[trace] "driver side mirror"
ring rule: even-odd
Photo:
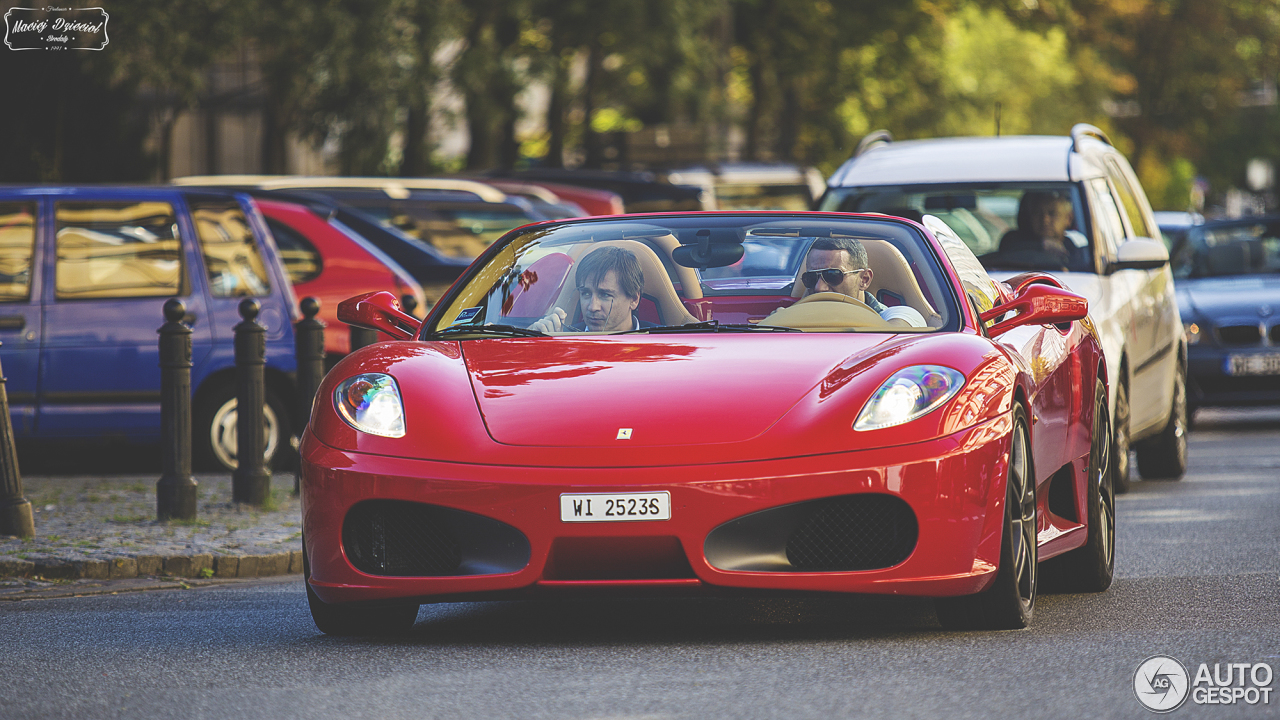
[[[1050,284],[1034,283],[1021,286],[1009,302],[997,306],[981,314],[981,319],[984,324],[1013,312],[1014,316],[1001,321],[988,329],[988,334],[994,338],[1014,328],[1029,325],[1043,325],[1064,323],[1083,319],[1087,316],[1089,300],[1073,292]]]
[[[421,321],[403,311],[399,302],[392,293],[385,291],[378,291],[363,294],[344,300],[338,305],[337,314],[339,320],[347,324],[369,329],[380,331],[398,340],[407,340],[413,338],[421,327]]]
[[[1132,269],[1146,270],[1160,268],[1169,262],[1169,251],[1163,243],[1144,238],[1134,238],[1120,245],[1118,249],[1116,261],[1110,264],[1110,271]]]

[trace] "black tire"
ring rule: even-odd
[[[1186,471],[1188,460],[1188,441],[1187,401],[1185,364],[1180,359],[1175,376],[1173,398],[1169,417],[1165,426],[1158,435],[1139,442],[1136,447],[1139,473],[1144,480],[1180,480]]]
[[[1045,562],[1042,567],[1042,588],[1072,592],[1100,592],[1107,589],[1112,583],[1114,567],[1115,529],[1115,494],[1110,475],[1112,467],[1109,456],[1110,426],[1107,415],[1107,399],[1102,382],[1098,379],[1095,390],[1095,413],[1086,491],[1087,543],[1081,547]]]
[[[235,383],[225,378],[199,397],[193,412],[193,459],[197,467],[206,471],[231,472],[238,466],[235,457]],[[266,401],[264,416],[267,425],[268,435],[264,457],[266,467],[291,467],[291,458],[294,452],[291,442],[292,427],[288,408],[275,391],[268,386],[265,393]]]
[[[990,587],[976,595],[942,598],[935,600],[936,614],[943,627],[952,630],[991,630],[1027,628],[1033,617],[1038,581],[1038,551],[1036,543],[1036,493],[1026,416],[1021,406],[1015,406],[1009,462],[1000,562],[996,577]]]
[[[418,615],[419,605],[406,603],[382,605],[351,604],[347,605],[328,604],[319,599],[310,584],[309,562],[304,550],[304,580],[309,608],[314,624],[324,634],[339,636],[386,636],[403,634],[413,626]]]
[[[1111,476],[1114,489],[1117,494],[1127,493],[1130,488],[1130,436],[1129,432],[1130,418],[1130,407],[1128,393],[1127,373],[1122,366],[1120,376],[1116,380],[1115,390],[1116,398],[1111,449]]]

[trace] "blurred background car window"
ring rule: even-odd
[[[299,233],[278,220],[267,218],[266,222],[275,240],[290,283],[295,285],[308,282],[318,277],[322,270],[322,258],[314,245]]]
[[[60,299],[150,297],[180,294],[182,284],[182,256],[173,206],[164,202],[114,203],[58,202],[56,206],[56,297]]]
[[[31,265],[34,248],[35,232],[35,207],[33,203],[0,203],[0,302],[22,301],[29,298],[31,279]]]
[[[259,252],[251,227],[240,206],[235,201],[191,200],[192,217],[200,241],[211,293],[215,297],[266,296],[271,292],[265,264]]]

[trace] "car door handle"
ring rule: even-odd
[[[0,316],[0,330],[21,330],[25,328],[26,317],[22,315],[9,316]]]
[[[183,322],[189,326],[193,326],[196,324],[198,316],[192,312],[187,312],[183,318]]]

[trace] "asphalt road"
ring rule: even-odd
[[[1153,655],[1170,655],[1195,675],[1199,664],[1266,663],[1276,671],[1269,687],[1280,690],[1280,410],[1203,413],[1192,437],[1192,471],[1180,482],[1140,482],[1118,502],[1117,581],[1100,595],[1043,595],[1032,629],[999,633],[950,633],[939,630],[930,603],[916,600],[697,600],[462,604],[423,607],[412,633],[397,641],[324,637],[312,626],[298,578],[246,584],[0,604],[0,717],[7,718],[776,718],[1139,718],[1152,716],[1136,700],[1132,686],[1138,665]],[[1280,696],[1268,704],[1198,705],[1189,700],[1172,717],[1280,717]]]

